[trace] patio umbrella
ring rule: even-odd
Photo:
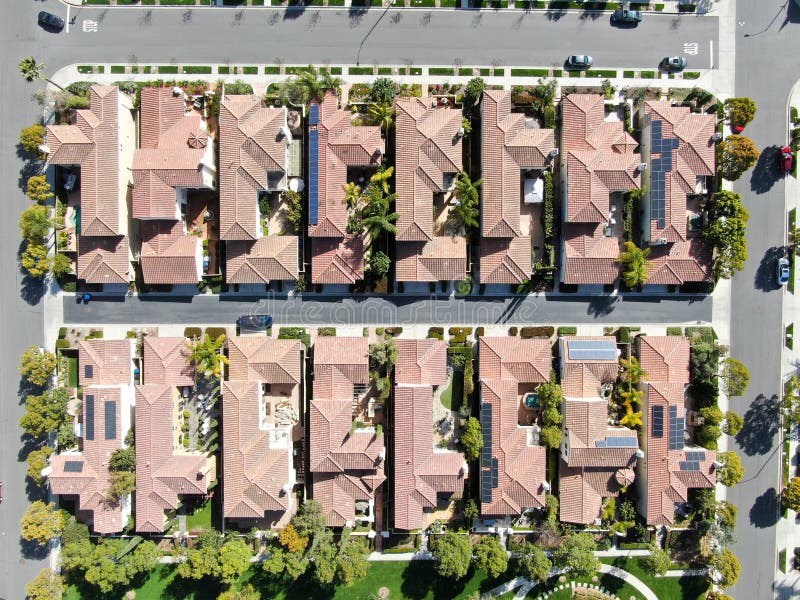
[[[619,468],[615,474],[615,478],[618,484],[623,487],[632,484],[635,478],[635,474],[632,468]]]
[[[190,148],[197,149],[206,148],[208,141],[208,136],[206,132],[202,131],[194,132],[189,134],[187,143]]]

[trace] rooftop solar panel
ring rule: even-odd
[[[94,440],[94,423],[95,419],[94,410],[94,395],[90,394],[85,396],[84,400],[85,426],[85,433],[84,438],[87,440]]]
[[[309,131],[309,224],[314,225],[318,224],[319,200],[319,132],[313,124]],[[312,104],[312,109],[315,108]]]
[[[81,473],[84,465],[83,461],[65,461],[64,466],[64,471],[74,473]]]
[[[651,411],[652,413],[652,436],[655,438],[663,438],[663,425],[664,415],[663,406],[653,406]]]
[[[606,437],[606,447],[625,448],[632,448],[637,446],[637,437]]]
[[[498,488],[498,460],[495,458],[492,459],[491,474],[492,484],[492,488]]]
[[[697,461],[701,462],[705,461],[706,457],[705,452],[701,451],[686,451],[686,461]]]
[[[666,173],[672,172],[673,166],[672,151],[678,148],[679,140],[673,137],[663,138],[663,122],[658,119],[653,119],[651,123],[651,152],[661,154],[660,158],[651,159],[650,170],[650,212],[651,219],[656,220],[660,229],[664,228],[666,224]]]
[[[492,428],[492,416],[493,408],[490,403],[485,403],[481,404],[480,419],[483,438],[483,446],[481,456],[481,463],[483,467],[490,467],[493,453]]]
[[[486,503],[490,503],[492,500],[492,488],[491,471],[488,469],[484,469],[481,474],[481,498],[482,502]]]
[[[93,378],[93,365],[89,364],[85,365],[84,366],[84,378],[89,379]]]
[[[320,121],[320,106],[317,104],[311,104],[309,111],[309,124],[314,125],[318,125]]]
[[[567,343],[569,360],[617,360],[617,353],[615,343],[611,340],[572,340]]]
[[[116,439],[116,401],[110,400],[112,401],[105,401],[104,404],[105,430],[105,440],[111,440]]]
[[[676,406],[670,406],[669,409],[670,427],[669,434],[669,450],[682,450],[684,447],[684,437],[685,421],[684,417],[678,417],[678,410]]]
[[[683,461],[678,464],[681,471],[700,471],[700,463],[695,461]]]

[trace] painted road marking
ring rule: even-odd
[[[68,3],[67,8],[66,28],[66,33],[69,33],[70,27],[70,9],[71,7]]]
[[[98,22],[91,20],[82,20],[82,28],[83,32],[98,32]]]
[[[714,45],[713,40],[709,40],[710,52],[710,68],[714,70]]]
[[[683,53],[694,56],[698,54],[699,50],[699,44],[695,42],[688,42],[683,44]]]

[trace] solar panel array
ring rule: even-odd
[[[492,461],[491,472],[492,488],[498,488],[498,473],[499,469],[498,462],[497,458],[493,458]]]
[[[651,411],[652,415],[652,436],[655,438],[663,438],[664,412],[664,406],[653,406]]]
[[[617,355],[616,346],[613,340],[571,340],[567,343],[568,349],[568,355],[570,360],[617,360]]]
[[[683,461],[679,463],[680,471],[700,471],[700,463],[696,461]]]
[[[678,417],[678,410],[676,406],[670,406],[669,409],[670,424],[669,437],[669,450],[682,450],[684,447],[684,437],[685,421],[684,417]]]
[[[93,378],[93,365],[89,364],[85,365],[84,366],[84,378],[89,379]]]
[[[706,455],[704,451],[687,451],[685,455],[687,461],[693,461],[702,462],[706,460]]]
[[[493,406],[489,403],[482,403],[480,413],[480,419],[484,445],[481,454],[481,501],[489,504],[492,500],[492,490],[496,485],[496,474],[493,480],[494,473],[492,468],[496,461],[492,456],[493,449],[492,438],[492,426]]]
[[[597,440],[596,447],[615,448],[634,448],[638,446],[637,439],[636,437],[608,437],[603,440]]]
[[[309,221],[309,225],[318,225],[319,199],[319,134],[318,127],[320,119],[320,106],[316,104],[311,104],[309,112]]]
[[[116,438],[116,401],[110,400],[112,401],[105,401],[104,405],[105,427],[105,440],[112,440]]]
[[[651,121],[651,154],[660,153],[660,158],[652,158],[650,166],[650,205],[651,219],[658,221],[659,228],[663,229],[666,224],[666,177],[673,167],[672,151],[678,148],[679,140],[673,137],[669,138],[663,137],[663,123],[659,118]]]
[[[94,395],[90,394],[85,396],[84,400],[85,422],[85,433],[84,438],[87,440],[94,440],[94,421],[95,417],[94,412],[95,405],[94,404]]]
[[[84,465],[83,461],[65,461],[64,466],[64,471],[74,473],[81,473]]]

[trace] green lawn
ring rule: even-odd
[[[602,562],[615,565],[631,573],[647,585],[660,598],[695,600],[701,597],[709,587],[706,579],[702,577],[665,578],[657,578],[644,571],[640,565],[640,558],[626,558],[601,558]]]
[[[448,382],[447,386],[442,393],[440,397],[440,401],[445,408],[452,410],[452,403],[453,381],[452,375]]]
[[[67,358],[69,366],[68,379],[68,386],[74,388],[78,387],[78,359],[77,355],[73,356],[68,356]]]
[[[212,505],[210,499],[201,506],[194,510],[192,514],[187,515],[186,524],[187,530],[191,531],[195,529],[211,529]]]

